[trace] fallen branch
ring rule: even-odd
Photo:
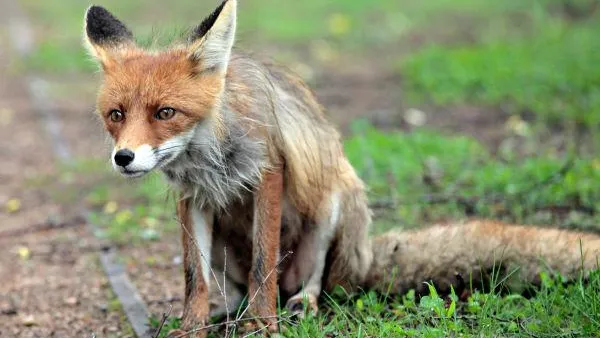
[[[514,194],[508,195],[493,193],[487,195],[471,197],[466,197],[459,194],[460,189],[455,189],[455,192],[444,194],[427,194],[420,197],[416,200],[406,200],[402,201],[394,198],[376,200],[369,204],[370,208],[377,210],[386,209],[394,210],[403,205],[426,204],[433,205],[438,204],[455,203],[462,207],[467,215],[475,215],[477,204],[482,203],[490,204],[501,203],[508,201],[522,201],[525,195],[531,191],[541,189],[550,184],[561,180],[573,168],[574,162],[574,158],[570,158],[554,173],[545,178]],[[538,205],[531,207],[535,210],[549,210],[555,212],[579,211],[593,216],[596,212],[595,208],[577,202],[572,205]]]
[[[164,312],[159,326],[153,338],[158,338],[164,326],[164,325],[168,319],[169,315],[170,316],[172,309],[172,305],[170,305],[169,309],[165,314]]]
[[[32,233],[73,227],[83,226],[86,220],[79,216],[77,216],[70,220],[63,222],[56,223],[49,221],[31,225],[24,228],[17,229],[4,231],[0,232],[0,238],[4,238],[21,236]]]

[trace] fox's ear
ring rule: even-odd
[[[87,9],[85,16],[84,25],[85,34],[84,35],[85,44],[89,51],[102,65],[105,68],[118,57],[119,53],[134,46],[134,41],[132,32],[119,20],[103,7],[93,5]]]
[[[236,25],[236,18],[237,0],[224,0],[218,8],[193,30],[189,38],[189,44],[190,58],[197,63],[200,71],[212,70],[216,71],[225,72],[228,64],[235,37]]]

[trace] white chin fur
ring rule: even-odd
[[[174,160],[186,147],[190,141],[194,134],[193,128],[192,130],[188,132],[172,138],[166,141],[158,147],[157,151],[156,151],[159,155],[160,167],[163,167]]]
[[[114,157],[118,149],[115,148],[111,156],[113,168],[123,176],[133,178],[142,176],[158,167],[162,167],[170,162],[178,156],[182,152],[193,135],[193,131],[191,131],[182,135],[174,137],[166,141],[156,149],[153,149],[150,145],[146,144],[140,146],[134,150],[134,159],[130,164],[125,167],[118,166],[115,162]]]
[[[114,148],[112,156],[112,164],[114,169],[122,175],[126,177],[138,177],[142,176],[155,168],[158,163],[158,159],[155,153],[150,145],[144,144],[133,150],[134,154],[134,160],[130,164],[125,167],[118,166],[115,162],[114,158],[115,154],[119,149]]]

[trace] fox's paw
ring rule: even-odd
[[[187,331],[180,329],[172,329],[174,330],[170,330],[167,334],[167,338],[204,338],[208,335],[207,334],[205,330],[195,331],[195,333],[192,329],[191,331]]]
[[[248,334],[270,337],[278,337],[279,327],[277,320],[274,318],[263,319],[261,318],[256,318],[247,321],[246,320],[242,327],[243,333]]]
[[[185,337],[186,331],[178,329],[172,329],[174,330],[170,330],[167,334],[167,338],[174,338]]]
[[[307,314],[315,316],[318,312],[318,308],[317,297],[311,294],[299,293],[288,300],[286,304],[287,309],[294,318],[303,319]]]

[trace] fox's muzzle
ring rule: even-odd
[[[159,163],[155,150],[149,144],[144,144],[133,150],[128,148],[114,149],[112,156],[112,163],[114,169],[124,176],[129,177],[140,177],[154,169]]]

